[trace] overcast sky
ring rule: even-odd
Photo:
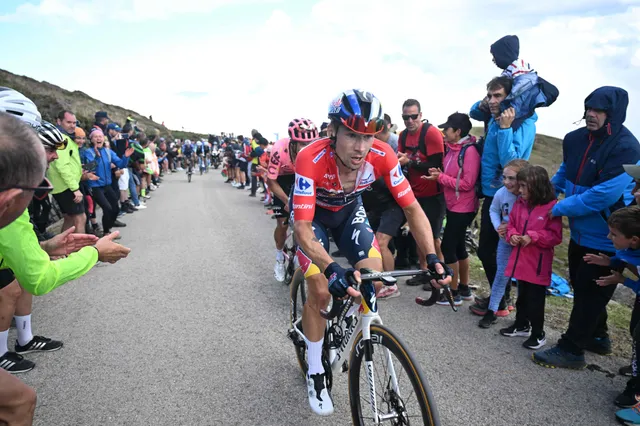
[[[574,123],[582,117],[584,97],[601,85],[622,86],[631,95],[626,125],[640,134],[640,0],[539,0],[535,1],[471,0],[119,0],[1,0],[0,5],[0,38],[3,42],[0,68],[73,90],[80,90],[102,101],[132,109],[172,128],[211,133],[225,132],[246,133],[255,127],[270,139],[284,135],[290,118],[304,116],[319,124],[325,120],[329,101],[343,89],[361,88],[374,93],[382,101],[383,109],[403,128],[400,117],[402,101],[410,97],[420,100],[426,118],[437,125],[455,111],[465,112],[485,94],[485,84],[501,71],[491,62],[490,44],[509,33],[520,37],[520,57],[531,63],[541,76],[558,86],[561,95],[553,106],[539,110],[538,132],[560,137],[577,127]]]

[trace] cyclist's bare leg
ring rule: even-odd
[[[395,263],[393,255],[390,250],[388,245],[391,240],[391,236],[383,233],[377,232],[375,237],[378,242],[381,252],[384,271],[389,271],[394,270]]]
[[[35,390],[25,384],[4,370],[0,369],[0,425],[15,426],[31,426],[33,422],[34,411],[36,406],[36,394]]]
[[[11,321],[15,313],[18,300],[23,292],[16,279],[11,282],[11,283],[0,290],[0,331],[6,331],[10,329]]]
[[[331,296],[329,292],[327,279],[324,275],[319,273],[310,276],[306,278],[308,291],[307,292],[307,300],[304,306],[302,320],[304,334],[308,341],[313,342],[317,342],[323,339],[325,329],[326,321],[320,316],[320,309],[326,309],[331,300]]]
[[[277,218],[277,225],[274,231],[274,238],[276,246],[276,249],[280,251],[283,250],[285,244],[287,231],[288,229],[288,225],[285,225],[286,218]]]

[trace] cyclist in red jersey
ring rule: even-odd
[[[274,267],[274,278],[281,283],[285,280],[285,260],[283,251],[288,227],[287,219],[289,211],[289,198],[295,175],[295,158],[300,149],[319,137],[318,131],[314,123],[310,120],[302,118],[296,118],[289,123],[288,130],[289,137],[277,141],[273,147],[267,171],[267,181],[269,189],[273,195],[274,215],[277,221],[274,237],[276,246],[276,263]]]
[[[382,271],[382,260],[379,248],[361,202],[360,194],[378,178],[383,177],[394,198],[403,209],[417,243],[425,252],[429,269],[445,278],[432,284],[437,287],[450,281],[451,271],[435,254],[433,235],[428,219],[414,196],[408,181],[403,174],[394,151],[385,143],[375,140],[374,136],[384,127],[383,114],[379,100],[370,93],[357,90],[349,90],[340,94],[329,106],[329,138],[319,139],[300,151],[296,160],[296,172],[291,207],[297,241],[299,245],[297,256],[307,282],[308,292],[302,320],[307,349],[308,371],[307,381],[309,402],[314,413],[325,415],[333,413],[333,404],[326,386],[326,376],[321,358],[326,321],[320,316],[320,309],[326,308],[332,296],[344,297],[348,294],[355,297],[361,295],[350,285],[359,280],[359,271],[342,267],[330,257],[328,235],[330,231],[340,251],[356,269],[365,268]]]

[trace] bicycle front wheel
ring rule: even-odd
[[[302,321],[298,322],[302,317],[303,308],[307,298],[307,284],[303,273],[301,269],[297,269],[294,274],[290,285],[291,310],[290,315],[292,328],[296,328],[302,332]],[[294,341],[294,345],[298,362],[305,379],[307,374],[308,366],[305,341],[298,334],[293,335]]]
[[[393,426],[421,424],[431,426],[441,425],[431,390],[419,366],[402,341],[393,332],[381,325],[371,324],[371,339],[369,348],[362,338],[362,332],[358,333],[351,355],[349,378],[349,393],[353,425],[365,425],[378,424],[375,417],[382,421],[387,421]],[[372,365],[362,361],[370,349]],[[372,396],[376,401],[376,414],[372,409]],[[370,381],[372,379],[375,392],[371,394]]]

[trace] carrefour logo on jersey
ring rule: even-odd
[[[401,167],[399,163],[398,163],[397,167],[392,170],[390,175],[391,179],[391,183],[392,187],[395,187],[399,185],[403,182],[405,178]]]
[[[314,192],[313,181],[308,178],[298,174],[296,174],[295,186],[294,195],[309,196],[313,196]]]

